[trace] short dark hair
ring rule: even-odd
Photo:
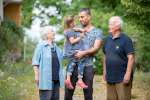
[[[85,12],[89,15],[91,15],[91,12],[89,8],[82,8],[78,11],[81,12]]]

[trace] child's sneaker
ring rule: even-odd
[[[81,87],[83,89],[87,89],[88,87],[83,81],[79,81],[78,79],[77,84],[77,86]]]

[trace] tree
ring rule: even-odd
[[[150,35],[148,34],[150,31],[149,27],[150,25],[150,10],[149,6],[150,2],[149,0],[85,0],[72,0],[71,3],[67,3],[64,1],[60,0],[54,1],[56,0],[39,0],[38,6],[41,5],[45,6],[46,7],[52,6],[56,7],[58,12],[57,15],[61,16],[61,19],[58,19],[57,16],[49,16],[50,21],[49,22],[50,25],[57,25],[57,24],[61,25],[64,16],[67,15],[77,15],[80,8],[87,7],[91,9],[93,18],[92,23],[97,27],[102,29],[104,33],[105,37],[107,35],[108,27],[108,20],[111,16],[118,15],[122,17],[125,21],[124,26],[124,32],[129,33],[127,34],[131,36],[134,41],[136,50],[136,58],[137,58],[136,62],[136,66],[146,71],[150,70],[150,63],[149,65],[150,59],[150,55],[149,50],[150,52],[150,46],[149,48],[150,40],[149,42]],[[99,66],[100,64],[100,60],[102,55],[103,54],[99,53],[98,54],[96,57],[96,66],[100,67]],[[61,26],[60,29],[61,34],[63,29]],[[31,5],[35,5],[33,1]],[[29,18],[25,21],[28,22]],[[31,7],[29,11],[33,11],[31,9]],[[27,1],[29,0],[25,0],[23,1]]]
[[[138,38],[137,51],[138,58],[137,61],[137,66],[145,71],[150,71],[150,51],[149,53],[150,49],[150,44],[149,46],[150,42],[149,40],[150,36],[150,27],[149,29],[150,23],[150,1],[148,0],[121,0],[121,2],[125,8],[126,10],[126,18],[131,21],[133,22],[131,23],[135,23],[139,26],[137,27],[142,31],[137,34],[139,34]]]
[[[1,23],[0,30],[0,41],[1,45],[0,52],[0,63],[2,60],[4,64],[6,62],[4,61],[8,58],[11,58],[12,53],[13,54],[17,53],[21,53],[22,49],[23,41],[22,42],[24,34],[24,33],[21,27],[19,27],[13,22],[6,19]],[[9,55],[10,53],[11,55]]]

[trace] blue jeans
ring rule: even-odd
[[[59,100],[59,84],[60,86],[59,81],[53,81],[53,90],[39,90],[39,92],[40,100]]]
[[[70,61],[67,67],[67,75],[70,74],[68,75],[72,75],[72,73],[74,69],[74,67],[78,67],[78,78],[83,78],[83,74],[85,65],[84,62],[84,58],[79,60],[74,59],[70,60]]]

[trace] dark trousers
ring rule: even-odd
[[[83,89],[84,95],[84,99],[87,100],[93,100],[93,85],[94,71],[93,66],[87,66],[89,67],[85,67],[84,70],[83,77],[83,81],[84,81],[87,86],[88,84],[88,88],[87,89]],[[78,71],[77,67],[74,67],[74,70],[71,77],[71,81],[74,87],[75,87],[76,83],[78,79]],[[65,98],[64,96],[65,100],[73,100],[73,96],[74,92],[75,89],[71,90],[67,88],[65,88]]]
[[[59,81],[54,81],[53,84],[53,90],[39,90],[39,92],[40,100],[59,100]]]

